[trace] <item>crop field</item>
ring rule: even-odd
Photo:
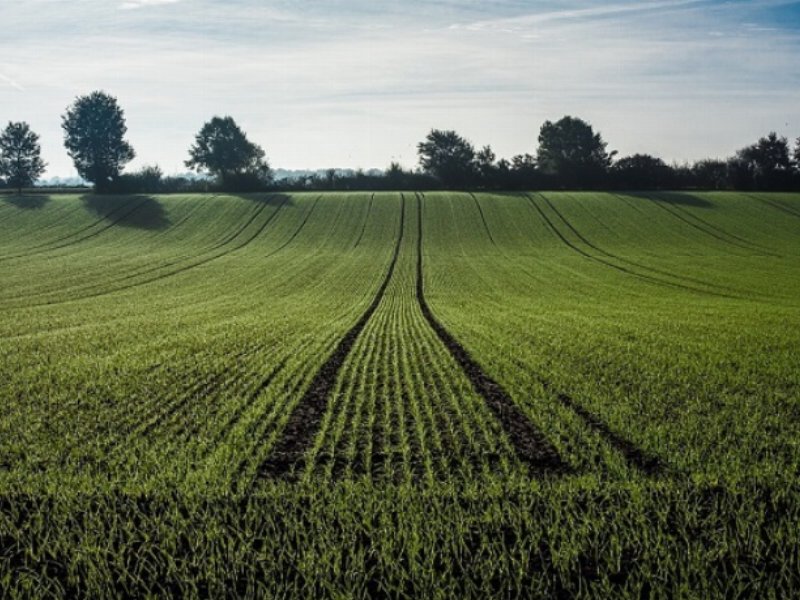
[[[789,598],[800,592],[800,195],[754,193],[397,193],[361,193],[151,196],[0,195],[0,598],[160,596],[192,597],[437,598]]]

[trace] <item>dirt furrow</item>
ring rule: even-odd
[[[516,405],[504,389],[486,373],[467,351],[434,316],[425,298],[424,292],[422,246],[423,231],[422,218],[422,200],[418,195],[417,200],[418,223],[417,256],[417,299],[424,317],[471,382],[475,390],[485,401],[503,427],[520,460],[527,464],[533,472],[567,472],[571,469],[561,458],[545,437]]]
[[[328,399],[334,387],[339,373],[356,340],[381,302],[395,269],[404,233],[405,221],[405,196],[401,202],[401,217],[398,236],[391,261],[385,277],[371,304],[358,320],[338,343],[334,351],[315,374],[309,386],[290,416],[280,438],[265,461],[257,468],[258,478],[285,478],[294,475],[302,465],[305,453],[310,448],[319,429],[328,404]]]

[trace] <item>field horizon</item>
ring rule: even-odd
[[[0,589],[10,598],[136,595],[388,597],[790,597],[800,586],[797,532],[800,528],[800,315],[800,194],[752,192],[408,192],[398,191],[104,196],[92,194],[0,195]]]

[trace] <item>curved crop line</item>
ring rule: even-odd
[[[53,240],[46,241],[27,248],[25,252],[12,256],[1,256],[0,260],[29,256],[28,251],[43,249],[45,250],[51,245],[71,238],[91,229],[113,215],[116,211],[120,210],[126,206],[126,204],[118,204],[109,211],[92,222],[76,230]],[[57,226],[60,222],[55,222],[38,231],[42,231]],[[67,214],[71,214],[80,209],[80,204],[76,203],[76,207]]]
[[[0,257],[0,262],[13,259],[30,257],[52,251],[70,247],[94,237],[117,225],[121,220],[130,216],[140,208],[147,202],[147,198],[145,198],[130,210],[120,215],[109,222],[103,227],[81,238],[72,240],[67,243],[39,249],[34,252],[26,252],[18,255],[10,256]],[[82,232],[105,220],[108,217],[104,217],[87,227],[79,231]],[[75,235],[75,232],[69,236],[62,238],[57,241],[63,241]],[[114,212],[113,210],[108,216]]]
[[[635,272],[627,268],[613,263],[589,253],[580,248],[571,242],[564,236],[536,203],[530,195],[525,195],[531,204],[539,214],[549,228],[562,242],[572,250],[585,258],[603,265],[622,273],[660,286],[690,291],[696,293],[728,298],[737,298],[734,296],[708,290],[704,290],[681,284],[662,280],[654,277]]]
[[[370,216],[375,195],[375,193],[372,193],[368,206],[368,210],[360,233],[358,238],[353,248],[357,248],[360,244],[364,235],[368,221]]]
[[[263,258],[267,258],[276,254],[288,246],[298,235],[308,222],[317,205],[323,196],[321,195],[317,197],[308,213],[289,239],[280,246],[279,247],[263,256]]]
[[[474,201],[476,206],[478,210],[486,232],[491,242],[495,246],[497,246],[489,227],[483,211],[478,199],[474,193],[470,192],[470,195]]]
[[[126,204],[122,204],[85,227],[57,239],[27,249],[35,252],[25,252],[11,256],[4,256],[0,257],[0,262],[20,258],[26,258],[54,250],[58,250],[69,247],[94,237],[113,227],[123,219],[130,216],[138,210],[148,201],[146,197],[142,201],[134,205],[132,209],[114,218],[103,227],[79,239],[70,239],[93,228],[106,220],[118,210],[129,206]],[[59,243],[67,240],[71,240],[65,244],[57,245]]]
[[[800,218],[800,212],[796,211],[793,209],[778,202],[771,200],[758,196],[751,194],[747,194],[746,196],[752,199],[767,205],[777,210],[794,217]]]
[[[575,236],[579,238],[582,242],[594,250],[610,258],[651,272],[696,284],[718,289],[724,292],[736,294],[741,292],[736,290],[687,276],[673,273],[668,271],[645,265],[635,261],[618,256],[599,247],[581,234],[563,214],[559,211],[551,200],[542,194],[539,194],[549,207]]]
[[[257,467],[257,478],[294,476],[302,464],[305,453],[310,448],[319,429],[339,373],[356,340],[380,304],[393,274],[398,258],[404,233],[405,211],[405,197],[401,196],[401,216],[399,232],[390,264],[382,283],[368,308],[338,343],[333,352],[317,371],[303,396],[293,409],[280,437],[265,461]]]
[[[276,216],[286,203],[286,199],[259,228],[255,233],[240,244],[215,255],[172,271],[141,281],[107,290],[103,290],[96,293],[60,300],[29,305],[33,307],[40,306],[49,306],[100,297],[146,285],[150,283],[157,282],[207,264],[230,254],[245,247],[264,231],[269,224]],[[241,227],[235,233],[230,235],[222,242],[212,247],[209,251],[218,249],[234,240],[264,211],[263,206]],[[184,262],[182,258],[181,259],[126,276],[115,281],[120,282]]]
[[[416,297],[423,316],[469,380],[475,390],[485,401],[503,427],[519,458],[533,470],[540,471],[569,472],[570,468],[561,458],[555,449],[520,409],[500,384],[488,376],[466,350],[434,316],[426,300],[424,293],[422,240],[423,236],[422,211],[422,200],[417,195],[418,228],[417,253]]]
[[[684,207],[677,204],[669,203],[668,199],[664,200],[670,204],[670,209],[682,214],[694,220],[709,230],[737,241],[748,246],[753,250],[765,252],[769,255],[778,256],[771,252],[771,249],[760,244],[748,240],[730,232],[725,229],[706,220],[696,215]],[[660,197],[666,197],[662,193]]]
[[[648,196],[644,197],[653,204],[692,228],[723,243],[751,252],[755,251],[764,252],[764,248],[759,247],[749,242],[745,244],[728,239],[718,232],[713,229],[709,228],[708,224],[698,218],[694,218],[704,225],[702,225],[692,221],[682,214],[666,207],[662,202]],[[778,256],[773,253],[766,252],[767,255]],[[727,233],[724,233],[725,236],[734,237]]]

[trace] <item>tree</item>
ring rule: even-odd
[[[644,154],[637,154],[621,159],[614,164],[611,171],[615,187],[636,190],[661,189],[672,186],[672,169],[659,158]]]
[[[788,140],[784,137],[779,137],[775,132],[771,132],[765,137],[759,139],[757,143],[739,150],[734,158],[729,161],[729,168],[736,188],[769,190],[786,188],[790,185],[791,173],[791,161]]]
[[[794,165],[797,170],[800,171],[800,137],[798,137],[796,141],[796,145],[793,153]]]
[[[119,176],[125,165],[135,157],[135,152],[131,146],[124,138],[127,131],[124,115],[115,98],[101,91],[96,91],[86,96],[78,97],[63,116],[62,127],[65,133],[65,145],[80,176],[84,179],[93,183],[98,191],[106,191]]]
[[[457,188],[469,186],[475,178],[476,167],[475,162],[476,154],[473,146],[454,131],[445,131],[433,129],[426,137],[425,141],[418,143],[418,152],[420,164],[424,171],[438,178],[446,188]]]
[[[263,188],[272,181],[272,172],[265,158],[265,152],[261,147],[249,141],[246,135],[230,116],[220,117],[215,116],[205,124],[195,138],[195,142],[190,149],[190,159],[185,162],[186,166],[199,172],[206,171],[215,176],[223,187],[240,190]]]
[[[4,177],[8,186],[16,188],[21,195],[22,188],[33,185],[45,171],[46,164],[41,160],[40,153],[39,136],[32,131],[26,122],[10,122],[0,136],[0,176]]]
[[[475,155],[475,162],[476,168],[481,180],[482,184],[487,187],[495,187],[498,183],[498,168],[495,163],[496,159],[496,155],[490,146],[486,145]]]
[[[692,166],[692,173],[694,182],[700,189],[711,189],[718,190],[725,189],[729,184],[729,174],[727,162],[721,160],[707,159],[699,161]]]
[[[591,187],[601,183],[616,152],[607,153],[606,144],[599,133],[595,133],[590,125],[581,119],[566,116],[557,122],[546,121],[540,131],[537,158],[538,168],[544,173],[555,177],[558,183],[564,187]]]

